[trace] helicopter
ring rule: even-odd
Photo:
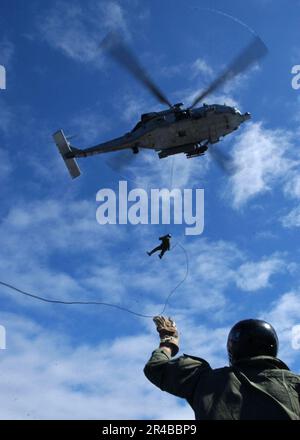
[[[101,47],[116,61],[127,70],[150,91],[159,102],[169,107],[165,110],[142,114],[140,120],[131,131],[122,136],[100,144],[84,149],[72,146],[61,128],[53,134],[54,140],[72,178],[77,178],[81,173],[75,158],[81,158],[99,154],[131,149],[134,155],[142,149],[149,149],[157,151],[159,159],[178,154],[184,153],[187,158],[191,158],[204,155],[210,146],[219,142],[221,138],[228,135],[238,129],[240,125],[251,118],[250,112],[242,114],[237,108],[225,105],[215,104],[209,105],[205,103],[200,107],[195,107],[205,98],[221,86],[243,72],[267,53],[267,47],[257,35],[216,79],[202,92],[197,95],[189,107],[184,108],[182,103],[172,104],[152,80],[135,56],[117,34],[110,34],[103,40]]]

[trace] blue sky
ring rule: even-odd
[[[30,292],[55,299],[105,301],[148,315],[160,313],[167,296],[184,277],[187,263],[184,250],[178,245],[160,261],[155,255],[150,260],[145,251],[155,246],[161,233],[172,232],[174,244],[180,242],[188,256],[189,270],[187,279],[171,297],[166,312],[175,319],[181,334],[181,352],[201,356],[215,367],[226,365],[226,337],[231,326],[241,318],[258,317],[269,320],[279,332],[280,356],[295,371],[300,372],[299,351],[292,346],[292,328],[300,323],[299,262],[298,236],[300,224],[299,131],[299,92],[291,87],[291,66],[300,63],[298,40],[300,2],[257,0],[246,5],[237,1],[189,1],[188,5],[178,1],[42,1],[2,0],[0,19],[0,64],[6,67],[7,89],[0,91],[0,141],[1,225],[0,280]],[[143,366],[157,344],[157,336],[152,321],[108,307],[51,305],[35,301],[1,287],[0,324],[6,326],[7,350],[1,350],[0,398],[1,418],[76,418],[125,419],[194,418],[191,409],[183,402],[154,388],[143,375]],[[237,21],[202,8],[218,9],[247,24],[262,38],[269,50],[268,56],[257,66],[211,96],[207,102],[234,105],[252,114],[252,119],[241,126],[239,130],[222,141],[218,147],[231,154],[239,172],[231,176],[225,176],[208,156],[188,160],[181,156],[160,161],[154,152],[142,152],[118,173],[108,165],[109,156],[102,155],[80,160],[82,177],[71,181],[52,139],[52,133],[60,128],[74,137],[73,144],[86,147],[121,135],[137,124],[141,113],[163,109],[142,87],[98,49],[99,43],[110,30],[118,30],[172,102],[191,103],[193,96],[213,79],[252,38],[251,31]],[[184,226],[146,225],[99,225],[96,221],[96,192],[102,188],[117,189],[121,174],[131,179],[129,187],[168,188],[173,165],[173,188],[203,188],[205,195],[205,227],[202,235],[184,236]]]

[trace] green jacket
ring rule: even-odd
[[[279,359],[267,356],[261,356],[244,359],[236,363],[234,367],[227,367],[216,369],[212,369],[208,362],[200,358],[186,355],[170,360],[169,356],[161,349],[156,349],[144,369],[145,376],[155,385],[161,389],[181,398],[185,398],[193,409],[197,420],[231,420],[262,419],[266,420],[285,419],[291,419],[300,420],[300,376],[292,373],[286,365]]]

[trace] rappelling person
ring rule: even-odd
[[[172,319],[161,316],[157,316],[153,318],[160,336],[160,345],[153,353],[144,370],[145,375],[151,382],[162,390],[187,400],[194,411],[196,420],[300,420],[300,376],[290,371],[287,365],[277,357],[278,345],[277,335],[273,327],[265,321],[256,319],[246,319],[235,324],[230,331],[227,340],[227,349],[229,361],[229,367],[213,369],[206,360],[194,356],[184,355],[171,360],[179,351],[179,336],[175,323]]]
[[[172,235],[168,234],[167,235],[159,237],[159,241],[160,239],[162,243],[151,251],[146,253],[150,256],[154,253],[160,250],[159,258],[161,259],[166,251],[170,250],[170,242],[171,236]]]

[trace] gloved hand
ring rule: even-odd
[[[171,318],[167,318],[163,316],[156,316],[152,319],[156,325],[160,338],[160,346],[165,346],[171,348],[171,355],[174,356],[178,353],[179,349],[179,336],[177,328],[175,322]]]

